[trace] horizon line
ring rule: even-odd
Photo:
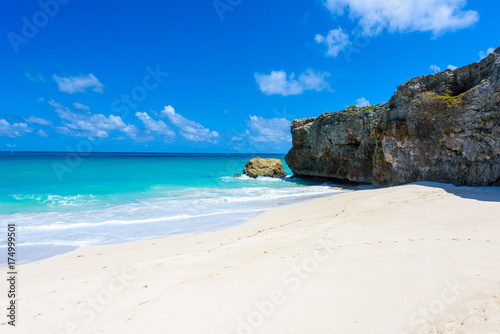
[[[142,154],[222,154],[242,154],[251,155],[255,154],[268,155],[286,155],[286,153],[267,153],[263,152],[249,153],[227,152],[145,152],[123,151],[103,151],[87,152],[65,151],[16,151],[8,150],[10,151],[0,150],[0,153],[80,153],[83,155],[89,155],[97,153],[101,154],[110,153],[119,153]]]

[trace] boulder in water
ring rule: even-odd
[[[287,175],[284,170],[284,166],[280,159],[276,159],[268,158],[264,159],[259,157],[257,157],[250,160],[246,165],[243,171],[244,174],[250,177],[255,178],[259,176],[264,176],[278,178],[286,177]]]

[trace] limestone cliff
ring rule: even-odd
[[[400,86],[388,103],[362,108],[351,108],[333,113],[325,113],[315,118],[293,120],[291,129],[293,144],[285,159],[295,176],[313,176],[342,179],[358,182],[372,183],[376,186],[387,186],[425,180],[472,186],[494,185],[500,183],[500,47],[482,61],[453,70],[447,70],[433,75],[417,77]]]

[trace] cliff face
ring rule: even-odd
[[[388,103],[366,108],[353,108],[332,113],[326,113],[314,118],[292,121],[292,134],[293,146],[286,156],[285,160],[296,176],[314,176],[343,179],[357,182],[372,183],[376,186],[389,186],[424,180],[472,186],[494,185],[500,183],[500,47],[482,61],[454,70],[448,70],[432,75],[414,78],[400,86]]]

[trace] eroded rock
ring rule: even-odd
[[[424,180],[472,186],[498,185],[500,178],[500,47],[481,62],[427,76],[417,77],[400,86],[388,103],[362,108],[353,108],[332,113],[326,113],[314,118],[296,120],[292,122],[293,147],[288,153],[285,160],[296,176],[313,176],[343,179],[357,182],[372,183],[376,186],[389,186]]]
[[[243,173],[248,176],[254,178],[261,176],[280,178],[288,176],[284,170],[284,167],[282,161],[278,159],[267,158],[265,159],[258,157],[252,159],[248,162],[244,168]]]

